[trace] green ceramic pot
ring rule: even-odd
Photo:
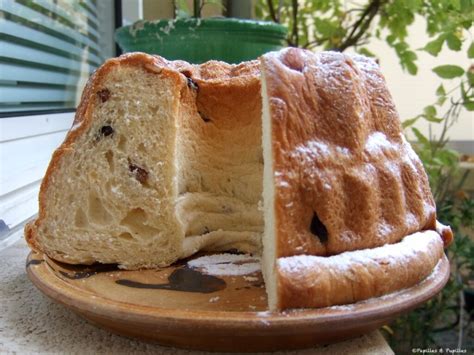
[[[234,63],[254,59],[267,52],[284,48],[287,31],[286,27],[270,22],[237,19],[233,18],[208,18],[204,19],[188,18],[186,19],[147,21],[139,21],[132,25],[122,27],[116,30],[115,39],[124,52],[140,51],[152,54],[157,54],[171,60],[179,59],[194,63],[202,63],[211,59]]]

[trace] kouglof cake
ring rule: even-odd
[[[163,267],[201,251],[212,252],[231,250],[262,256],[262,269],[271,310],[346,304],[382,295],[415,285],[430,275],[444,254],[443,248],[453,238],[450,230],[437,224],[435,205],[422,164],[403,135],[397,112],[377,64],[372,59],[333,52],[314,53],[300,49],[290,48],[264,55],[258,60],[235,65],[214,61],[196,65],[140,53],[127,54],[108,61],[93,74],[84,90],[73,125],[63,143],[54,153],[41,187],[38,218],[26,226],[25,235],[30,246],[54,259],[72,264],[115,263],[125,269]]]

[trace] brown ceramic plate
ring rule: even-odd
[[[337,306],[320,309],[297,310],[281,313],[266,312],[266,296],[261,274],[257,272],[242,276],[211,276],[190,268],[184,262],[159,270],[124,271],[108,265],[94,266],[72,266],[56,262],[42,254],[30,253],[27,262],[27,271],[30,278],[39,289],[54,300],[63,304],[93,323],[121,335],[155,341],[163,345],[215,351],[267,351],[311,347],[357,336],[375,329],[387,323],[402,313],[413,309],[437,294],[447,282],[449,275],[449,263],[446,257],[442,259],[430,277],[414,287],[389,295],[346,306]]]

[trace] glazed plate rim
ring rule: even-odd
[[[395,293],[349,305],[337,306],[325,308],[292,310],[287,312],[251,311],[222,311],[171,309],[140,305],[112,300],[93,294],[89,291],[83,289],[77,284],[73,285],[55,276],[48,279],[44,272],[51,268],[44,254],[31,252],[28,256],[27,262],[34,259],[46,260],[40,264],[27,268],[27,273],[30,279],[37,288],[52,299],[85,316],[89,314],[108,318],[112,320],[128,323],[137,322],[151,324],[163,323],[172,326],[187,328],[187,322],[192,320],[191,328],[202,327],[228,331],[234,329],[249,329],[261,331],[269,330],[274,333],[277,329],[291,329],[312,327],[316,325],[329,325],[336,322],[341,325],[345,324],[350,328],[356,322],[362,322],[379,321],[383,319],[391,319],[398,315],[422,304],[437,294],[445,285],[449,277],[449,261],[444,255],[431,275],[420,283],[410,288],[399,291]],[[96,302],[102,298],[103,302]],[[49,274],[54,275],[54,271]]]

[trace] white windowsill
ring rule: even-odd
[[[0,250],[10,246],[22,237],[24,225],[36,216],[38,209],[38,195],[40,184],[50,160],[51,154],[62,142],[72,123],[75,112],[9,117],[0,118],[0,218],[7,227],[0,231]]]

